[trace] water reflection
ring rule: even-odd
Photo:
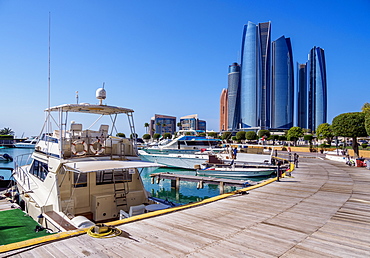
[[[158,183],[156,179],[153,185],[149,174],[156,173],[163,173],[167,172],[176,174],[191,175],[195,175],[195,171],[193,170],[178,169],[168,168],[149,168],[143,170],[142,175],[143,182],[145,187],[153,197],[159,198],[180,204],[184,204],[201,201],[201,200],[219,195],[220,191],[218,185],[214,184],[204,184],[204,189],[197,189],[197,182],[192,182],[180,181],[180,188],[177,193],[176,189],[171,187],[171,180],[167,179],[162,179]],[[229,186],[225,186],[225,192],[229,192],[234,191],[242,187]],[[257,178],[243,178],[244,180],[248,180],[259,181],[267,179],[269,177],[259,177]]]

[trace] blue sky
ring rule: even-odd
[[[243,26],[249,21],[256,22],[272,21],[272,41],[283,35],[291,38],[294,62],[306,62],[309,51],[314,45],[325,49],[328,81],[328,122],[341,113],[359,111],[365,102],[370,102],[370,28],[370,0],[344,1],[293,1],[203,0],[157,0],[118,1],[76,0],[32,1],[0,0],[0,61],[1,113],[0,128],[11,127],[18,136],[38,135],[44,120],[44,110],[48,104],[48,19],[51,12],[51,106],[76,102],[75,92],[79,91],[79,102],[97,103],[94,91],[104,83],[107,94],[106,104],[127,107],[135,110],[135,123],[137,132],[140,136],[145,133],[144,123],[156,114],[170,115],[178,117],[194,114],[207,121],[208,130],[219,130],[219,99],[222,89],[227,87],[227,66],[239,59]],[[123,130],[127,135],[129,129]]]

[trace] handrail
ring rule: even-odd
[[[31,187],[30,178],[27,173],[23,168],[23,166],[28,165],[30,165],[32,153],[27,153],[29,154],[24,154],[17,156],[15,160],[14,160],[15,174],[17,174],[22,183],[28,187],[28,190],[31,190]],[[24,159],[27,159],[25,162]],[[31,180],[33,180],[32,177]]]

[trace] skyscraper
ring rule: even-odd
[[[228,128],[228,91],[227,89],[223,89],[220,98],[220,131],[226,131]]]
[[[324,53],[324,49],[315,46],[311,50],[309,54],[309,59],[307,63],[308,89],[309,87],[308,98],[308,126],[310,130],[316,131],[317,127],[321,124],[327,122],[327,89],[326,70],[326,66]]]
[[[282,36],[280,38],[272,42],[272,84],[271,107],[271,128],[278,129],[289,129],[293,126],[294,114],[294,78],[293,57],[290,39]]]
[[[260,125],[261,129],[267,129],[270,125],[270,109],[271,105],[270,94],[271,89],[270,80],[271,70],[270,72],[271,63],[270,65],[271,59],[271,25],[270,21],[265,23],[259,23],[258,27],[259,29],[259,39],[261,55],[261,79],[262,83],[261,88],[261,94],[260,117]]]
[[[238,126],[240,119],[240,86],[239,88],[240,82],[240,68],[239,64],[235,63],[233,63],[233,64],[229,66],[228,81],[228,89],[227,93],[228,101],[228,130],[235,131],[238,127]]]
[[[270,64],[271,26],[270,22],[255,24],[249,21],[248,24],[244,26],[242,42],[241,69],[241,75],[240,108],[241,128],[264,128],[269,127],[270,119]]]
[[[292,46],[290,39],[283,36],[271,43],[271,22],[257,23],[248,22],[243,28],[241,58],[241,64],[234,63],[229,66],[228,81],[228,113],[228,131],[243,130],[276,129],[281,130],[289,129],[294,125],[295,113],[297,126],[315,131],[318,125],[327,122],[327,97],[326,74],[324,50],[316,46],[310,51],[309,58],[306,64],[297,64],[297,86],[295,94]],[[295,110],[295,95],[297,103],[297,110]]]
[[[301,64],[297,63],[297,126],[303,128],[308,128],[308,98],[307,79],[307,69],[306,64]]]

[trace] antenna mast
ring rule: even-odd
[[[50,59],[51,59],[50,50],[51,34],[51,14],[49,11],[49,20],[48,43],[48,108],[50,108],[50,99],[51,95],[50,90],[50,76],[51,72],[50,65],[51,64]]]
[[[47,113],[48,119],[47,117],[46,131],[49,132],[51,131],[50,111],[50,107],[51,89],[50,77],[51,71],[50,67],[51,65],[51,61],[50,63],[51,56],[50,52],[51,46],[50,48],[51,42],[51,14],[49,11],[49,15],[48,34],[48,115]]]

